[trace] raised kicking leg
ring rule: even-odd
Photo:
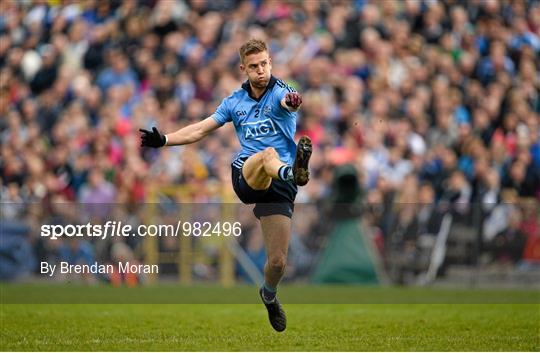
[[[311,140],[306,136],[302,136],[298,142],[294,164],[290,166],[280,160],[279,156],[274,148],[270,147],[249,157],[245,162],[242,168],[242,174],[249,186],[255,190],[264,190],[269,189],[272,179],[280,179],[286,181],[290,180],[294,181],[296,185],[301,186],[305,185],[309,180],[308,164],[312,151],[312,147]]]

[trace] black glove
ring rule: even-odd
[[[138,130],[142,133],[141,138],[141,146],[157,148],[163,147],[166,143],[166,139],[164,135],[160,134],[156,127],[152,127],[152,131],[149,131],[144,129],[140,129]]]

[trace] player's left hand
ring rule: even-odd
[[[294,109],[298,109],[302,103],[302,98],[300,94],[295,92],[291,93],[287,93],[285,97],[285,104],[290,107]]]
[[[154,128],[153,126],[152,131],[149,131],[144,129],[140,129],[138,130],[142,133],[141,136],[141,147],[149,147],[158,148],[162,147],[166,144],[166,140],[165,136],[160,133],[155,126]]]

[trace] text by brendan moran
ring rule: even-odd
[[[155,274],[159,273],[159,269],[158,265],[135,264],[128,262],[118,262],[116,266],[112,264],[98,264],[96,261],[93,265],[83,264],[72,265],[67,262],[61,262],[57,265],[51,264],[47,262],[41,262],[40,269],[41,274],[45,274],[51,277],[56,273],[57,269],[60,274],[111,274],[115,273],[128,274]]]

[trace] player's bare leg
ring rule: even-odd
[[[260,220],[267,254],[267,260],[264,269],[265,282],[263,286],[260,290],[261,297],[268,311],[269,320],[273,328],[279,332],[285,330],[286,326],[286,315],[281,305],[276,296],[276,292],[277,286],[284,274],[287,260],[287,254],[291,231],[291,219],[284,215],[261,216]]]
[[[274,329],[279,332],[284,331],[286,327],[286,315],[281,305],[276,296],[277,286],[284,274],[291,228],[291,219],[283,215],[260,216],[260,220],[267,253],[267,259],[264,270],[264,274],[265,282],[260,289],[259,293],[268,312],[269,321]],[[244,164],[242,170],[243,176],[250,187],[255,190],[265,190],[269,188],[273,179],[281,179],[279,173],[280,169],[285,167],[292,168],[281,161],[277,153],[274,148],[268,148],[249,157]]]
[[[267,253],[267,260],[264,270],[265,282],[260,290],[260,296],[268,311],[269,319],[272,326],[278,333],[286,329],[286,315],[276,296],[277,286],[284,274],[291,229],[291,219],[284,215],[261,216],[260,220]],[[306,185],[309,179],[308,165],[312,150],[311,142],[308,137],[303,136],[298,143],[295,160],[293,166],[289,166],[281,161],[275,149],[270,147],[249,157],[245,162],[242,169],[242,174],[248,185],[255,190],[265,190],[269,188],[273,179],[292,180],[298,185]]]
[[[261,225],[265,244],[267,252],[267,261],[264,268],[265,282],[273,288],[276,288],[284,273],[286,264],[288,248],[291,230],[291,220],[289,217],[282,215],[272,215],[270,216],[264,216],[260,218]]]

